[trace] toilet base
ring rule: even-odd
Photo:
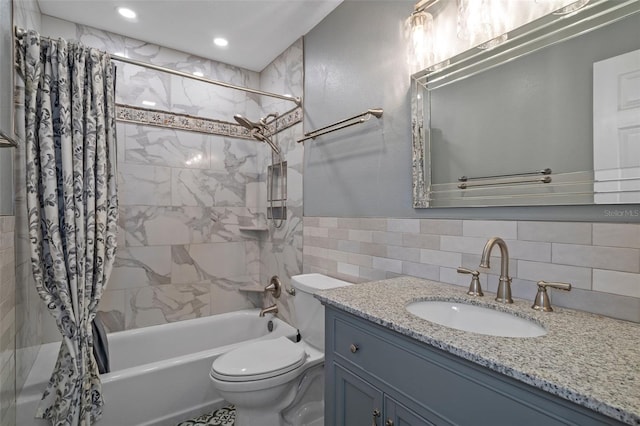
[[[222,396],[236,407],[236,421],[235,426],[322,426],[324,410],[324,364],[320,363],[309,368],[299,377],[293,381],[287,382],[275,387],[251,392],[240,392],[220,391]]]
[[[235,426],[283,426],[286,424],[281,415],[282,410],[293,402],[296,392],[295,382],[288,382],[271,388],[248,392],[236,392],[220,391],[221,395],[229,402],[235,405],[236,409],[236,421]]]
[[[289,426],[323,426],[324,404],[324,363],[308,370],[304,376],[297,385],[298,391],[294,400],[283,412],[284,425]]]
[[[279,412],[266,412],[263,410],[254,410],[243,406],[241,410],[237,408],[235,426],[254,426],[258,425],[263,426],[282,426],[283,422]]]

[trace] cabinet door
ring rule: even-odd
[[[435,425],[403,405],[392,398],[385,396],[384,399],[384,412],[385,414],[383,426],[435,426]]]
[[[383,403],[382,392],[361,378],[344,369],[338,365],[334,363],[335,395],[335,417],[333,425],[338,426],[383,426],[382,414]]]

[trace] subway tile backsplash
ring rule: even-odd
[[[553,304],[640,323],[640,224],[609,224],[597,223],[467,220],[304,217],[304,273],[318,272],[353,282],[362,282],[387,278],[402,274],[454,284],[463,287],[468,286],[469,278],[456,273],[457,265],[478,270],[481,251],[488,237],[499,236],[507,242],[510,258],[510,274],[513,279],[512,289],[514,297],[532,299],[538,280],[571,282],[573,288],[571,292],[550,291]],[[499,251],[496,247],[492,253],[491,269],[481,271],[481,282],[484,289],[495,292],[500,268]]]

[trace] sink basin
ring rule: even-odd
[[[473,333],[505,337],[536,337],[545,335],[547,331],[537,323],[511,314],[486,307],[455,302],[445,301],[419,301],[410,303],[406,307],[407,311],[416,316],[441,325]]]

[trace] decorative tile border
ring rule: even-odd
[[[216,135],[235,137],[245,139],[253,139],[246,128],[238,124],[224,121],[159,110],[145,108],[122,104],[116,104],[116,118],[118,121],[159,127],[183,130]],[[277,121],[267,127],[271,136],[274,134],[277,126],[278,132],[288,128],[304,120],[301,106],[290,110],[278,117]]]
[[[277,120],[274,124],[267,126],[269,131],[270,135],[272,135],[290,127],[300,122],[302,122],[303,118],[303,111],[301,107],[296,107],[279,116]],[[275,131],[277,126],[278,132]]]

